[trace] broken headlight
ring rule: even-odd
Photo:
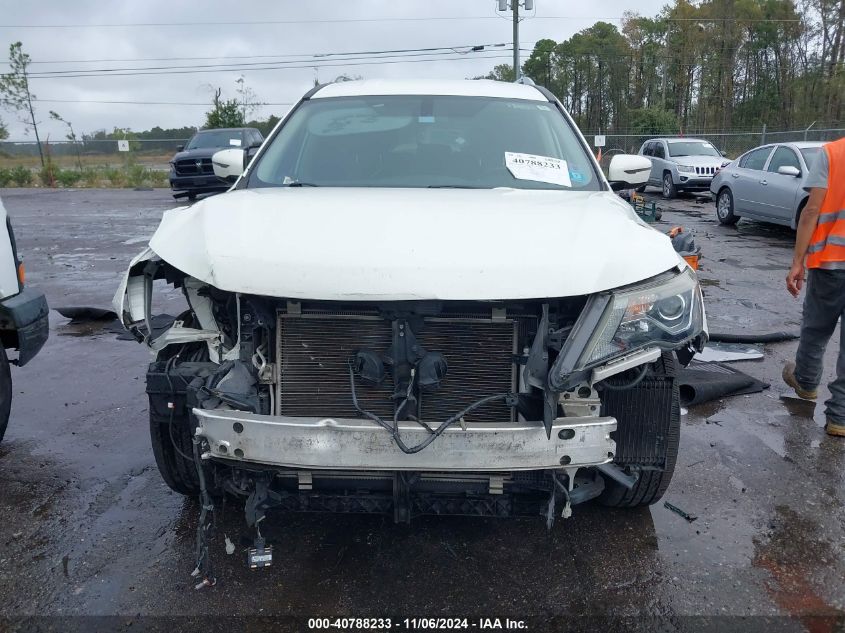
[[[577,363],[577,367],[588,367],[648,347],[674,349],[695,336],[703,329],[703,312],[700,288],[693,271],[689,268],[667,280],[662,280],[613,292],[595,331],[585,347]]]

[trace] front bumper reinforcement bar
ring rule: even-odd
[[[467,423],[465,429],[457,425],[449,428],[426,450],[413,454],[405,454],[397,447],[388,431],[367,420],[354,419],[256,415],[248,412],[196,409],[192,410],[198,422],[197,434],[207,440],[210,447],[208,456],[217,459],[304,469],[342,469],[371,471],[386,470],[489,472],[571,468],[609,463],[615,453],[615,443],[609,435],[616,429],[616,419],[611,417],[571,417],[555,419],[549,440],[542,422]],[[414,422],[399,422],[400,430],[406,441],[416,443],[425,439],[430,432]]]

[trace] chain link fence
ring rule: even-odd
[[[42,141],[41,150],[59,167],[70,169],[75,168],[121,166],[131,162],[145,165],[151,169],[165,171],[169,169],[169,161],[180,145],[185,145],[189,139],[128,139],[128,151],[120,151],[117,140],[96,139],[92,140],[46,142]],[[41,169],[38,144],[33,140],[26,141],[0,141],[0,168],[12,168],[18,166]]]
[[[730,158],[734,158],[757,146],[770,143],[812,141],[831,141],[845,137],[845,127],[830,127],[820,128],[812,127],[805,130],[775,131],[764,130],[743,132],[721,132],[697,134],[692,132],[683,135],[687,137],[706,139]],[[604,155],[616,153],[637,153],[645,141],[662,136],[677,137],[678,133],[644,135],[636,134],[617,134],[605,133],[605,147],[601,150]],[[600,134],[599,132],[584,133],[588,142],[592,144],[594,135]]]

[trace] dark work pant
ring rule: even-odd
[[[808,273],[800,341],[796,357],[796,366],[795,377],[801,386],[808,389],[815,389],[820,383],[823,367],[823,357],[826,346],[835,329],[838,320],[845,310],[845,270],[810,269]],[[832,396],[826,403],[826,414],[834,423],[845,424],[845,328],[840,328],[840,343],[835,380],[828,385]]]

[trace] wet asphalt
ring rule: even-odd
[[[795,342],[766,345],[764,360],[735,363],[736,367],[772,384],[764,393],[729,398],[690,409],[683,419],[679,464],[665,500],[699,518],[691,523],[660,505],[629,511],[614,511],[590,504],[576,507],[572,518],[547,531],[543,519],[421,518],[409,525],[394,525],[390,517],[271,514],[263,530],[276,549],[275,566],[263,572],[247,571],[241,550],[227,557],[223,545],[224,534],[239,545],[243,517],[231,507],[219,514],[213,553],[219,584],[196,592],[192,580],[197,503],[170,492],[157,473],[149,441],[144,376],[148,352],[96,325],[74,326],[52,311],[50,341],[29,366],[13,369],[14,395],[10,425],[0,449],[0,616],[48,615],[65,624],[69,615],[118,615],[131,625],[149,615],[441,616],[568,618],[573,616],[656,617],[680,630],[697,630],[701,622],[685,616],[712,616],[724,625],[750,625],[726,616],[771,616],[776,630],[839,631],[843,620],[811,619],[815,616],[841,616],[845,610],[845,442],[824,435],[823,407],[789,399],[779,377],[782,363],[794,356]],[[168,191],[6,189],[0,193],[13,222],[30,285],[44,290],[51,306],[108,306],[128,259],[142,249],[166,209],[176,206]],[[668,202],[660,228],[682,225],[693,232],[703,252],[701,272],[711,330],[798,330],[801,305],[783,287],[795,232],[743,219],[735,228],[717,224],[713,204],[687,198]],[[838,332],[827,354],[825,380],[832,378]],[[178,307],[175,293],[163,298],[162,309]]]

